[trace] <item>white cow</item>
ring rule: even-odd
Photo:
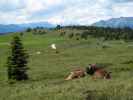
[[[51,48],[55,50],[57,49],[55,44],[51,44]]]
[[[59,53],[57,49],[56,44],[52,43],[54,44],[51,44],[51,48],[54,50],[55,50],[56,53]]]

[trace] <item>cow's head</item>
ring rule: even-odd
[[[90,75],[93,75],[94,73],[97,69],[95,64],[89,64],[86,68],[86,73]]]

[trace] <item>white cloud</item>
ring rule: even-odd
[[[90,3],[94,6],[90,6],[90,4],[85,2],[80,3],[82,2],[79,3],[81,4],[78,4],[79,2],[72,6],[70,5],[65,8],[67,9],[65,9],[61,12],[56,14],[56,17],[53,18],[53,16],[51,21],[50,19],[50,22],[54,22],[54,24],[60,23],[63,24],[82,24],[82,25],[86,24],[90,24],[101,19],[107,19],[111,17],[107,16],[106,16],[104,7],[106,3],[104,1],[106,0],[98,0],[97,3],[93,2]]]
[[[53,0],[55,1],[51,0],[37,0],[39,1],[35,0],[25,0],[26,4],[26,8],[24,10],[28,13],[32,13],[42,10],[48,9],[53,6],[61,3],[61,0]]]
[[[131,12],[131,11],[133,8],[133,1],[131,0],[1,0],[0,3],[0,23],[19,23],[35,21],[47,21],[51,23],[58,24],[90,24],[96,21],[103,19],[108,19],[112,17],[131,16],[133,16],[133,15]]]
[[[132,10],[133,8],[133,3],[123,3],[125,4],[121,3],[123,4],[117,4],[112,8],[114,12],[114,16],[118,17],[125,16],[133,16]]]
[[[12,12],[12,11],[24,8],[25,5],[23,1],[21,0],[0,0],[0,12],[4,12],[2,13],[7,12]]]
[[[6,24],[17,23],[21,23],[26,22],[26,16],[20,15],[19,16],[15,14],[11,13],[4,13],[6,14],[0,13],[0,19],[3,19],[1,20],[0,21],[1,24]]]

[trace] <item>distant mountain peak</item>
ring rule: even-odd
[[[118,18],[114,18],[107,20],[102,20],[91,25],[94,26],[101,27],[105,27],[118,28],[123,28],[128,27],[133,29],[133,17],[122,17]]]

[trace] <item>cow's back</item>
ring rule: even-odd
[[[96,71],[95,72],[93,76],[94,79],[98,78],[109,79],[111,78],[110,73],[109,74],[106,70],[100,69]]]

